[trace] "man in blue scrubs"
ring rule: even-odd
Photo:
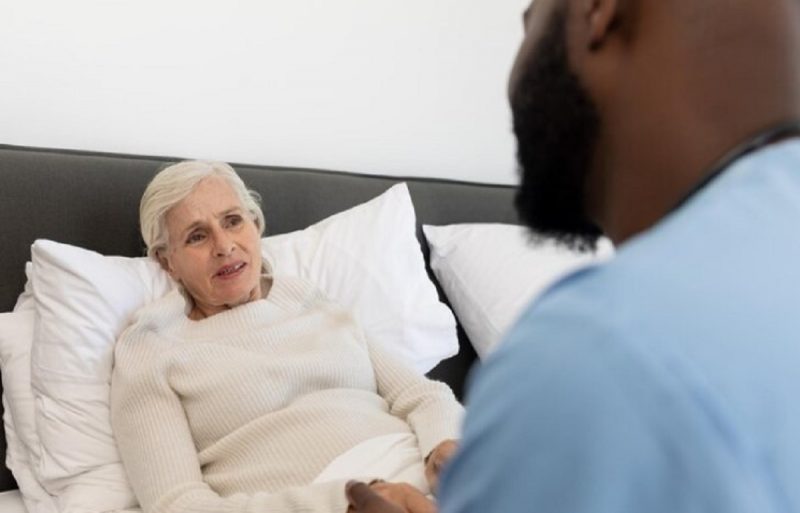
[[[796,0],[535,0],[525,15],[526,34],[509,83],[522,179],[517,205],[525,223],[574,247],[592,247],[601,229],[619,245],[616,259],[562,280],[528,308],[501,347],[472,378],[461,449],[445,471],[439,502],[442,513],[555,512],[559,513],[800,512],[800,3]],[[364,513],[404,511],[386,505],[363,484],[348,486],[353,512]]]

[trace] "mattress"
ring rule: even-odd
[[[5,513],[28,513],[24,505],[20,494],[18,490],[10,490],[12,491],[0,492],[0,512]]]

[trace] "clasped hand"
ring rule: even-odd
[[[364,483],[352,481],[347,484],[346,493],[349,504],[348,513],[437,513],[437,506],[413,486],[403,483],[390,483],[379,481],[368,485]],[[425,475],[431,490],[435,493],[438,488],[439,477],[442,470],[452,457],[458,448],[457,442],[453,440],[448,440],[437,445],[425,459]]]
[[[349,504],[348,513],[437,513],[437,509],[434,503],[414,487],[406,483],[395,483],[379,482],[368,485],[362,482],[350,481],[345,488]]]

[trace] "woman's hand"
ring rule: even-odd
[[[435,505],[417,489],[407,483],[390,483],[379,481],[368,485],[361,482],[349,482],[346,487],[346,494],[350,505],[347,513],[438,513]]]
[[[425,459],[425,476],[433,494],[437,493],[439,480],[441,471],[454,455],[458,448],[458,442],[454,440],[445,440],[436,446]]]

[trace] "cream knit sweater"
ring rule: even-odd
[[[427,380],[372,342],[368,343],[351,314],[325,299],[313,286],[296,278],[276,277],[266,299],[255,301],[198,321],[188,320],[186,300],[176,291],[141,310],[116,346],[111,402],[114,433],[130,482],[145,512],[346,513],[345,481],[310,484],[332,459],[363,441],[383,434],[415,432],[422,456],[428,454],[441,440],[458,437],[462,409],[446,385]]]

